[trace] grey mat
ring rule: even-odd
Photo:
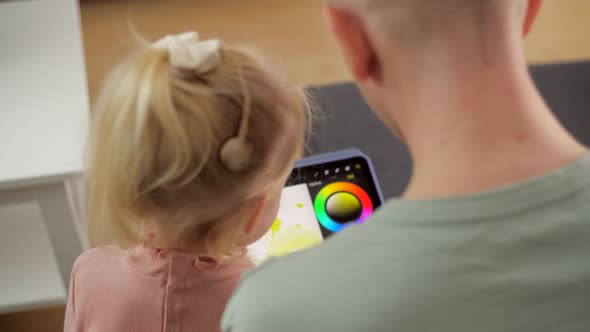
[[[406,147],[390,133],[372,113],[352,83],[309,88],[317,104],[324,110],[324,115],[315,123],[315,133],[310,142],[310,153],[319,153],[354,147],[364,151],[373,161],[385,198],[390,198],[401,194],[408,182],[411,170],[411,160]],[[590,62],[532,66],[531,71],[537,85],[545,99],[562,123],[583,143],[590,145]]]

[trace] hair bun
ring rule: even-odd
[[[223,165],[226,169],[232,172],[242,172],[249,168],[251,164],[254,149],[251,143],[244,138],[238,137],[234,137],[225,142],[220,151],[220,158]]]

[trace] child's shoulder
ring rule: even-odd
[[[73,273],[81,269],[86,269],[90,267],[98,267],[102,265],[109,264],[118,261],[125,255],[125,251],[117,247],[113,246],[100,246],[87,250],[80,255],[76,260],[73,267]]]

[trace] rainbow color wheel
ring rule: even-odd
[[[323,227],[332,232],[339,232],[349,225],[362,223],[373,213],[373,204],[368,194],[362,188],[355,184],[347,182],[335,182],[326,186],[319,191],[314,201],[314,210],[319,222]]]

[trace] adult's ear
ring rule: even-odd
[[[330,28],[337,40],[344,54],[345,59],[350,70],[355,80],[361,82],[371,78],[372,72],[376,57],[375,52],[367,36],[366,30],[358,16],[351,12],[345,9],[335,8],[327,6],[324,10],[324,15]]]
[[[528,0],[527,11],[525,18],[524,25],[524,36],[527,36],[531,29],[537,17],[540,10],[542,4],[542,0]]]

